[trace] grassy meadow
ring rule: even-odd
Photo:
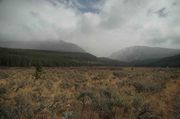
[[[0,119],[180,119],[180,68],[142,68],[120,67],[84,67],[72,68],[68,68],[42,68],[40,72],[33,68],[0,68]]]

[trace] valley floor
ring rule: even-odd
[[[34,68],[0,68],[0,119],[180,119],[180,68],[144,68],[118,67],[80,67],[78,68],[42,68],[42,70],[38,70]]]

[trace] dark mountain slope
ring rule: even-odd
[[[169,57],[158,59],[152,59],[144,60],[140,61],[142,60],[138,61],[134,61],[130,63],[132,67],[133,66],[143,66],[158,67],[180,67],[180,54],[179,54],[177,55],[176,55]]]
[[[35,50],[19,49],[1,48],[0,49],[0,66],[4,66],[23,67],[36,66],[34,65],[40,64],[44,66],[54,66],[52,67],[59,66],[120,66],[124,65],[124,63],[119,61],[111,60],[110,59],[102,60],[102,59],[92,55],[88,53],[84,53],[68,52],[57,52],[53,51]]]

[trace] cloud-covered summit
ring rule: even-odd
[[[108,0],[0,0],[0,39],[33,41],[34,40],[62,40],[74,43],[79,45],[88,51],[96,55],[101,56],[107,56],[111,53],[122,48],[135,45],[142,45],[163,47],[174,48],[180,48],[180,15],[179,17],[180,9],[180,4],[179,0]]]

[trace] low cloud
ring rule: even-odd
[[[93,1],[85,0],[17,0],[0,0],[0,39],[32,41],[35,40],[62,40],[70,42],[77,44],[86,50],[98,56],[108,56],[113,52],[125,47],[136,45],[141,45],[154,46],[174,48],[180,48],[180,15],[179,17],[180,9],[180,4],[179,0],[153,0],[149,1],[145,0],[91,0]]]

